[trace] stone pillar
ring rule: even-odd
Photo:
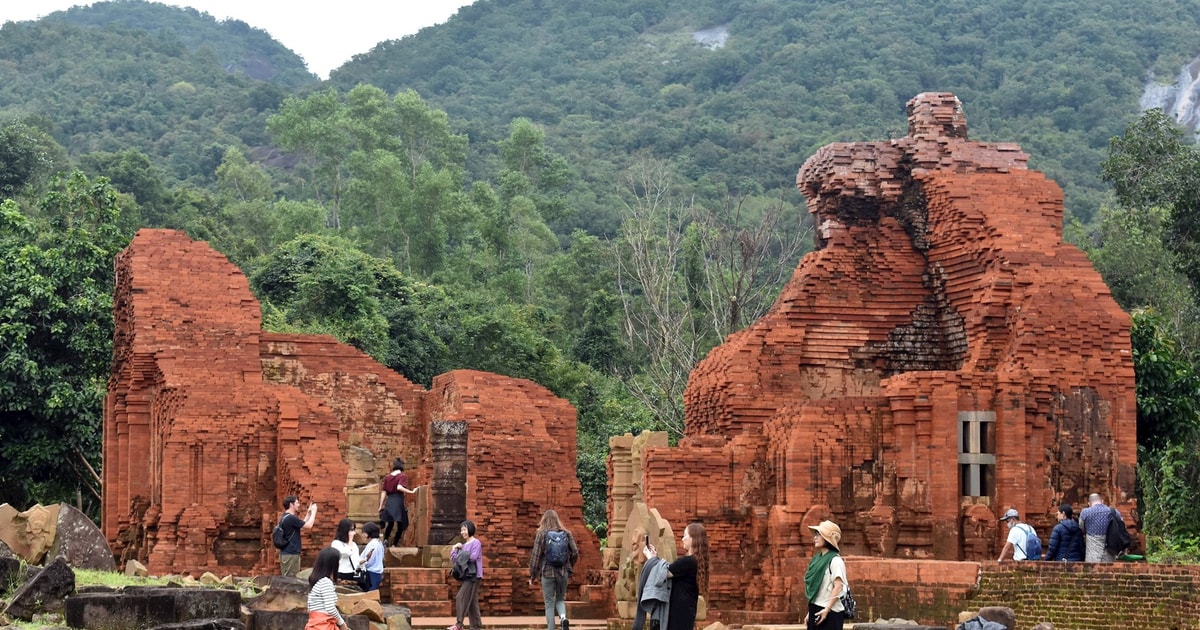
[[[435,421],[430,423],[429,433],[431,442],[433,475],[431,484],[429,533],[427,545],[444,545],[458,535],[461,523],[466,519],[467,479],[467,456],[468,426],[466,422],[446,421]]]

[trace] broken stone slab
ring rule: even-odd
[[[253,611],[261,610],[266,611],[304,611],[307,607],[307,598],[309,587],[306,581],[291,577],[277,576],[270,576],[270,580],[266,584],[266,588],[261,595],[247,601],[248,608]]]
[[[1009,607],[997,606],[981,607],[978,612],[978,616],[986,620],[1004,625],[1009,630],[1015,630],[1016,626],[1016,620],[1015,611]]]
[[[308,619],[308,613],[297,611],[270,611],[260,610],[253,613],[253,626],[255,630],[293,630],[304,627]],[[357,615],[344,618],[350,630],[373,630],[370,620],[363,616]]]
[[[112,551],[104,535],[92,520],[82,512],[69,504],[62,503],[58,506],[58,513],[53,541],[45,557],[52,559],[63,557],[71,567],[107,571],[116,571],[116,566]]]
[[[126,560],[124,575],[138,577],[148,577],[149,573],[147,567],[140,562],[134,559]]]
[[[35,614],[62,611],[65,598],[75,592],[75,573],[63,558],[58,558],[27,581],[12,595],[3,613],[9,617],[30,621]]]
[[[4,542],[14,554],[32,564],[41,564],[53,543],[59,509],[58,505],[48,507],[38,504],[21,513],[8,504],[2,504],[0,508],[0,541]]]
[[[11,586],[16,584],[21,573],[21,563],[19,559],[12,557],[0,556],[0,594],[8,592]]]
[[[90,630],[114,630],[132,628],[144,629],[162,625],[196,621],[238,619],[240,614],[240,596],[236,591],[221,589],[192,589],[161,587],[127,587],[120,593],[92,593],[78,594],[67,599],[64,609],[68,626]]]
[[[208,619],[206,620],[197,620],[179,623],[156,625],[146,630],[245,630],[245,625],[240,619]]]

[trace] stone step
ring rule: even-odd
[[[414,628],[417,624],[417,619],[432,617],[438,618],[451,617],[450,622],[443,624],[442,628],[444,628],[454,621],[452,617],[455,613],[455,603],[449,599],[437,601],[418,601],[398,602],[396,603],[408,608],[412,613]]]
[[[384,584],[445,584],[448,574],[445,569],[433,568],[384,568]]]
[[[392,602],[400,604],[406,601],[450,601],[452,596],[450,587],[440,584],[436,585],[424,584],[409,584],[405,585],[395,585],[388,591]]]

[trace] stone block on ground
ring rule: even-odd
[[[41,564],[54,540],[58,513],[59,509],[58,505],[48,507],[38,504],[23,512],[18,512],[8,504],[4,504],[4,509],[0,509],[0,541],[4,542],[14,554],[32,564]]]
[[[1016,626],[1016,622],[1015,611],[1009,607],[994,606],[984,607],[979,609],[978,616],[990,621],[1002,624],[1009,630],[1015,630]]]
[[[382,610],[382,606],[379,601],[370,599],[357,599],[344,605],[339,600],[338,607],[344,616],[353,615],[362,615],[374,622],[384,622],[385,618]]]
[[[245,625],[240,619],[207,619],[169,624],[164,624],[150,627],[146,630],[245,630]]]
[[[128,628],[147,628],[159,625],[218,619],[240,619],[240,596],[236,591],[219,589],[194,589],[154,587],[128,587],[118,593],[91,593],[79,594],[67,599],[64,610],[68,624],[73,627],[91,630],[114,630]]]
[[[265,590],[257,597],[247,601],[247,606],[253,611],[261,610],[268,611],[304,611],[307,607],[307,598],[309,587],[306,581],[296,578],[280,576],[271,576]]]
[[[10,617],[30,621],[35,614],[62,611],[64,599],[75,592],[75,573],[62,558],[56,560],[22,585],[10,598],[8,604],[2,612]]]
[[[93,521],[79,510],[69,504],[61,503],[58,507],[55,535],[46,555],[48,559],[64,558],[71,567],[107,571],[116,571],[116,566],[112,551],[103,534]]]
[[[384,604],[382,607],[384,616],[390,625],[392,617],[399,617],[404,619],[409,628],[411,628],[412,614],[411,609],[407,607],[394,604]]]
[[[14,557],[10,557],[0,556],[0,594],[3,594],[10,590],[10,585],[15,587],[21,574],[21,564],[20,560]]]
[[[126,561],[124,572],[126,576],[145,577],[149,575],[148,569],[140,562],[134,559],[131,559]]]

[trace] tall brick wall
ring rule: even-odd
[[[554,508],[580,548],[580,558],[574,569],[579,576],[600,567],[599,540],[583,522],[581,486],[575,471],[577,437],[574,408],[537,383],[478,371],[458,370],[435,377],[426,402],[431,420],[465,422],[468,426],[466,516],[478,526],[477,534],[485,548],[486,587],[481,592],[481,605],[492,614],[507,614],[538,609],[542,604],[540,592],[528,587],[528,566],[536,530],[546,509]]]
[[[818,249],[803,259],[768,314],[718,347],[692,372],[685,395],[686,437],[677,448],[650,448],[642,453],[644,500],[680,529],[689,520],[702,520],[715,540],[709,602],[720,611],[789,611],[804,589],[794,581],[794,563],[809,554],[808,526],[829,517],[840,524],[848,553],[895,558],[963,560],[994,559],[1004,539],[996,518],[1011,506],[1047,536],[1059,503],[1080,505],[1094,491],[1130,515],[1133,509],[1136,427],[1129,321],[1080,250],[1062,241],[1062,193],[1056,184],[1026,167],[1027,157],[1015,144],[970,142],[961,105],[951,93],[925,93],[909,102],[909,135],[891,141],[828,145],[803,165],[797,179],[815,222]],[[965,496],[960,471],[960,425],[971,419],[984,423],[991,474],[979,496]]]
[[[576,473],[576,421],[574,408],[533,382],[464,370],[439,376],[428,392],[355,349],[326,336],[273,334],[261,330],[261,310],[240,270],[208,246],[171,230],[141,230],[117,260],[114,361],[105,408],[103,530],[121,559],[138,558],[156,573],[267,573],[277,571],[278,553],[268,542],[285,494],[320,504],[315,528],[302,532],[305,564],[332,540],[337,521],[348,513],[348,489],[377,481],[397,455],[405,458],[412,485],[440,488],[430,428],[434,421],[464,422],[467,428],[467,488],[452,488],[451,497],[467,497],[456,510],[477,520],[490,567],[509,577],[492,583],[493,611],[535,612],[541,609],[517,569],[527,564],[535,529],[544,509],[555,508],[572,530],[581,549],[580,571],[599,568],[598,539],[583,525],[581,488]],[[418,511],[414,531],[427,536],[430,515]]]

